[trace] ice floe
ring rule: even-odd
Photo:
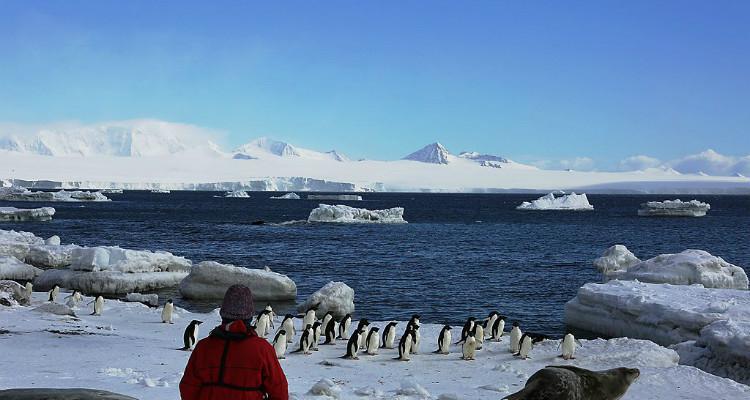
[[[15,257],[20,260],[24,260],[29,252],[30,246],[35,245],[44,245],[44,240],[41,238],[36,236],[32,233],[23,231],[5,230],[0,229],[0,256],[6,255]]]
[[[296,300],[297,288],[295,282],[285,275],[266,270],[245,268],[209,261],[204,261],[192,267],[190,274],[180,283],[179,289],[182,296],[189,299],[222,299],[228,287],[234,284],[243,284],[251,288],[255,299],[266,301]]]
[[[555,192],[551,192],[537,199],[530,202],[524,202],[515,208],[519,210],[593,210],[594,208],[588,201],[586,194],[575,194],[577,193],[566,194],[559,192],[559,196],[555,198]]]
[[[362,196],[358,195],[344,194],[310,194],[306,196],[308,200],[327,200],[350,201],[359,201],[363,200]]]
[[[31,191],[25,188],[15,186],[8,188],[0,188],[0,200],[15,201],[40,201],[59,202],[110,201],[110,199],[100,192],[82,191],[68,191],[62,190],[57,192]]]
[[[403,218],[404,208],[397,207],[381,210],[370,210],[362,208],[356,208],[344,205],[333,205],[321,204],[316,208],[311,211],[308,218],[308,222],[323,222],[346,223],[407,223]]]
[[[271,199],[287,199],[298,200],[302,198],[297,194],[293,192],[290,193],[287,193],[283,195],[279,196],[273,196],[269,198]]]
[[[304,312],[311,307],[317,305],[318,307],[317,314],[324,315],[330,311],[335,318],[339,319],[348,314],[353,314],[355,309],[354,300],[354,290],[343,282],[332,282],[325,285],[320,289],[315,292],[303,303],[298,308],[298,312]]]
[[[641,204],[641,208],[637,211],[639,216],[679,216],[698,217],[705,216],[707,212],[710,208],[710,204],[694,200],[684,202],[679,199],[674,200],[666,200],[661,202],[657,201],[652,201]]]
[[[250,198],[249,194],[245,191],[239,190],[235,190],[237,191],[227,191],[224,195],[223,197],[228,198]]]
[[[29,209],[21,209],[13,207],[0,207],[0,222],[5,221],[50,221],[55,213],[55,209],[51,207],[45,207]]]
[[[159,303],[159,299],[158,294],[150,294],[132,293],[128,293],[125,297],[125,301],[142,303],[151,307],[158,307]]]
[[[30,281],[43,272],[40,269],[25,263],[12,256],[0,256],[0,280],[13,280]]]

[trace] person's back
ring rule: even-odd
[[[253,312],[251,299],[249,303],[246,298],[250,292],[245,286],[236,285],[227,290],[221,312],[224,323],[213,330],[209,336],[198,343],[191,356],[180,384],[180,391],[182,400],[212,400],[217,399],[251,400],[262,399],[265,393],[272,400],[288,400],[288,385],[273,348],[266,340],[258,337],[248,323]]]

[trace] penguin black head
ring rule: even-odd
[[[294,315],[290,314],[286,314],[285,317],[285,319],[293,319],[294,317]]]
[[[316,321],[312,324],[312,328],[314,329],[322,325],[322,322],[320,321]]]
[[[310,306],[307,310],[307,312],[312,311],[317,311],[320,305],[320,303],[317,303],[317,304]]]
[[[376,332],[380,331],[379,330],[379,328],[377,327],[375,327],[371,329],[371,331]]]
[[[172,304],[173,302],[173,300],[172,299],[168,299],[167,302],[167,303]]]
[[[351,319],[351,314],[349,313],[347,313],[344,317],[343,319],[345,320],[346,319]]]
[[[418,314],[413,314],[411,317],[412,320],[420,319],[422,317]]]
[[[443,329],[448,330],[452,330],[452,327],[449,325],[445,325]]]
[[[329,316],[333,317],[333,315],[332,311],[328,311],[324,314],[327,316]]]
[[[202,324],[204,322],[197,320],[193,320],[192,319],[191,324],[198,325]]]
[[[308,329],[312,329],[312,325],[311,324],[307,324],[305,329],[307,330]]]
[[[491,311],[488,316],[488,318],[490,318],[495,315],[499,315],[500,314],[496,311]]]
[[[520,325],[518,321],[514,321],[512,324],[513,327],[519,327]]]
[[[504,319],[505,321],[507,317],[503,315],[499,315],[498,318],[499,319],[504,321]]]
[[[476,319],[476,317],[472,317],[474,316],[470,317],[469,316],[468,321],[475,321]]]

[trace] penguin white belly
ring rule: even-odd
[[[481,350],[483,346],[484,338],[484,330],[482,326],[483,325],[477,324],[475,330],[476,349],[477,350]]]
[[[25,290],[28,298],[29,297],[30,298],[33,292],[33,285],[31,282],[27,282],[25,286]]]
[[[495,331],[493,333],[494,338],[495,336],[496,341],[500,341],[504,333],[505,321],[501,320],[497,322],[497,327]]]
[[[341,335],[339,335],[343,338],[349,337],[349,329],[351,324],[351,320],[346,320],[346,321],[341,327],[340,325],[341,331]]]
[[[510,335],[510,351],[516,354],[519,350],[520,344],[520,339],[522,335],[521,330],[516,327],[514,327]]]
[[[462,352],[464,360],[475,360],[476,342],[476,338],[469,336],[464,342],[462,346]]]
[[[523,359],[527,359],[532,347],[532,340],[531,338],[527,336],[520,345],[519,354],[522,360]]]
[[[194,348],[197,343],[199,335],[199,325],[195,325],[191,339],[190,350],[194,349]]]
[[[287,348],[287,346],[286,335],[279,335],[278,340],[274,342],[274,345],[273,345],[276,355],[278,359],[284,359]]]
[[[494,315],[488,319],[486,326],[487,331],[491,334],[492,333],[492,329],[496,322],[498,317],[496,316],[498,315]]]
[[[380,339],[378,334],[376,333],[372,333],[374,334],[370,335],[370,339],[367,344],[367,354],[369,355],[373,355],[377,354],[380,342]]]
[[[444,335],[440,345],[441,354],[449,354],[450,350],[451,340],[452,342],[452,336],[451,331],[447,330]]]
[[[165,304],[161,314],[162,322],[165,323],[173,323],[173,305],[169,303]]]
[[[562,355],[563,359],[567,360],[576,358],[574,356],[576,348],[576,344],[573,335],[567,334],[564,338],[562,344]]]
[[[256,334],[260,337],[266,337],[268,332],[269,322],[268,315],[266,314],[261,314],[256,323]]]
[[[313,338],[311,344],[311,345],[312,350],[319,351],[318,346],[320,339],[321,334],[321,330],[320,325],[313,330]]]
[[[411,348],[411,353],[416,354],[420,353],[419,352],[419,348],[421,340],[421,334],[419,329],[417,329],[414,333],[414,339],[413,344]]]
[[[362,335],[359,335],[356,341],[351,341],[354,343],[348,343],[348,353],[350,354],[352,359],[358,359],[359,345],[359,341]]]
[[[411,335],[406,341],[403,347],[401,359],[404,360],[408,361],[410,358],[411,351],[412,347],[413,338]]]
[[[365,344],[366,338],[369,333],[369,329],[365,328],[364,329],[363,333],[359,335],[358,344],[359,349],[364,349],[366,344],[366,342]]]
[[[306,327],[308,325],[313,325],[316,319],[315,316],[315,312],[311,310],[306,313],[303,319],[302,327]]]
[[[102,313],[103,309],[103,305],[104,301],[103,300],[101,297],[98,297],[95,302],[94,305],[94,315],[100,316]]]
[[[287,343],[292,343],[294,340],[294,326],[293,321],[292,319],[288,319],[282,324],[281,329],[285,330],[286,332]]]
[[[385,348],[392,349],[394,344],[395,336],[395,328],[391,328],[393,329],[390,329],[386,336],[385,342],[384,345]]]

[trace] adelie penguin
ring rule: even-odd
[[[490,335],[490,340],[500,341],[504,333],[505,321],[506,317],[501,315],[497,317],[497,318],[491,328]]]
[[[325,328],[325,338],[324,345],[334,345],[336,341],[336,323],[335,319],[331,318],[328,322]]]
[[[317,304],[313,306],[309,308],[308,308],[303,318],[303,321],[302,326],[305,327],[308,325],[312,325],[317,320],[316,315],[316,310],[318,309],[318,305]]]
[[[282,322],[280,329],[286,330],[286,337],[288,343],[293,343],[295,334],[294,321],[293,322],[294,316],[291,314],[287,314]]]
[[[414,314],[409,321],[408,325],[412,326],[413,330],[414,339],[413,344],[411,351],[412,354],[419,354],[419,348],[421,341],[421,333],[419,329],[417,329],[421,326],[420,319],[420,315]]]
[[[302,332],[300,338],[299,344],[299,348],[292,353],[302,352],[305,356],[311,354],[310,350],[312,346],[313,337],[314,335],[312,325],[308,324]]]
[[[255,328],[256,334],[260,337],[264,338],[267,336],[271,326],[271,313],[273,312],[265,309],[257,316],[256,321]]]
[[[93,311],[90,315],[98,316],[102,316],[101,315],[103,311],[104,300],[103,296],[99,295],[98,295],[93,302],[94,306]]]
[[[173,322],[173,313],[174,309],[173,300],[169,299],[165,304],[161,314],[161,318],[163,323],[167,323],[172,324]]]
[[[467,360],[475,360],[475,356],[476,352],[477,342],[474,335],[474,330],[471,330],[467,335],[462,346],[462,359]]]
[[[510,339],[509,348],[510,352],[514,353],[514,354],[518,352],[520,348],[520,341],[522,334],[519,323],[515,320],[512,325],[513,326],[510,333]]]
[[[328,325],[328,324],[333,318],[333,314],[331,311],[327,311],[324,316],[322,320],[321,326],[324,331]]]
[[[31,298],[33,291],[33,285],[31,282],[27,282],[25,286],[25,291],[29,299]]]
[[[338,339],[347,339],[348,335],[348,332],[351,325],[351,314],[346,314],[339,324],[339,334],[337,338]]]
[[[390,349],[394,348],[394,344],[396,332],[395,328],[398,322],[391,322],[386,325],[382,334],[382,347],[385,348]]]
[[[280,329],[277,333],[272,342],[276,355],[278,359],[284,359],[287,348],[286,332],[284,329]]]
[[[451,340],[452,342],[452,336],[451,332],[452,328],[450,325],[445,325],[441,330],[438,339],[438,349],[434,353],[438,354],[442,354],[444,355],[449,354],[450,350]]]
[[[359,345],[360,339],[365,333],[357,328],[352,334],[348,341],[347,346],[347,353],[341,358],[358,360]]]
[[[495,311],[491,311],[493,312],[490,312],[487,318],[485,319],[483,327],[486,332],[491,332],[491,330],[494,324],[498,318],[499,316],[499,312]]]
[[[379,328],[373,327],[368,333],[365,341],[366,343],[366,351],[368,355],[377,355],[380,343]]]
[[[368,328],[370,323],[367,319],[363,318],[358,323],[357,330],[358,330],[362,331],[362,335],[360,336],[359,343],[359,347],[360,349],[364,349],[366,344],[365,341],[369,328]]]
[[[561,357],[566,360],[575,359],[575,353],[577,346],[582,346],[582,344],[575,338],[573,334],[567,333],[564,337],[562,341],[561,340],[562,354],[558,357]]]
[[[519,351],[513,355],[520,357],[520,358],[525,360],[529,358],[529,354],[532,348],[534,343],[540,342],[548,338],[544,335],[531,333],[528,332],[523,334],[520,340]]]
[[[49,294],[48,301],[53,302],[55,302],[59,293],[60,289],[58,285],[54,285],[54,287],[47,293]]]
[[[476,346],[476,350],[481,350],[483,347],[484,339],[484,335],[485,335],[483,326],[479,323],[475,323],[473,331],[475,339],[477,343]]]
[[[83,298],[79,291],[75,290],[74,290],[72,294],[66,297],[66,305],[70,308],[72,309],[77,307],[79,303],[83,300]]]
[[[202,321],[196,320],[192,320],[186,328],[184,332],[183,338],[184,346],[179,350],[187,351],[192,350],[195,346],[198,340],[199,330],[199,325],[202,324]]]
[[[318,346],[321,335],[321,327],[322,323],[319,321],[315,321],[312,326],[313,336],[312,342],[311,345],[311,350],[315,351],[319,350]]]
[[[275,314],[271,305],[272,304],[267,304],[264,310],[269,312],[269,325],[271,329],[275,329],[274,322],[276,318],[276,314]]]
[[[399,342],[399,355],[397,360],[406,361],[410,361],[410,354],[414,339],[413,331],[415,326],[411,325],[407,325],[406,329]]]
[[[473,331],[476,319],[475,317],[469,317],[466,321],[462,329],[461,336],[460,340],[455,343],[459,344],[464,342],[468,336],[471,331]]]

